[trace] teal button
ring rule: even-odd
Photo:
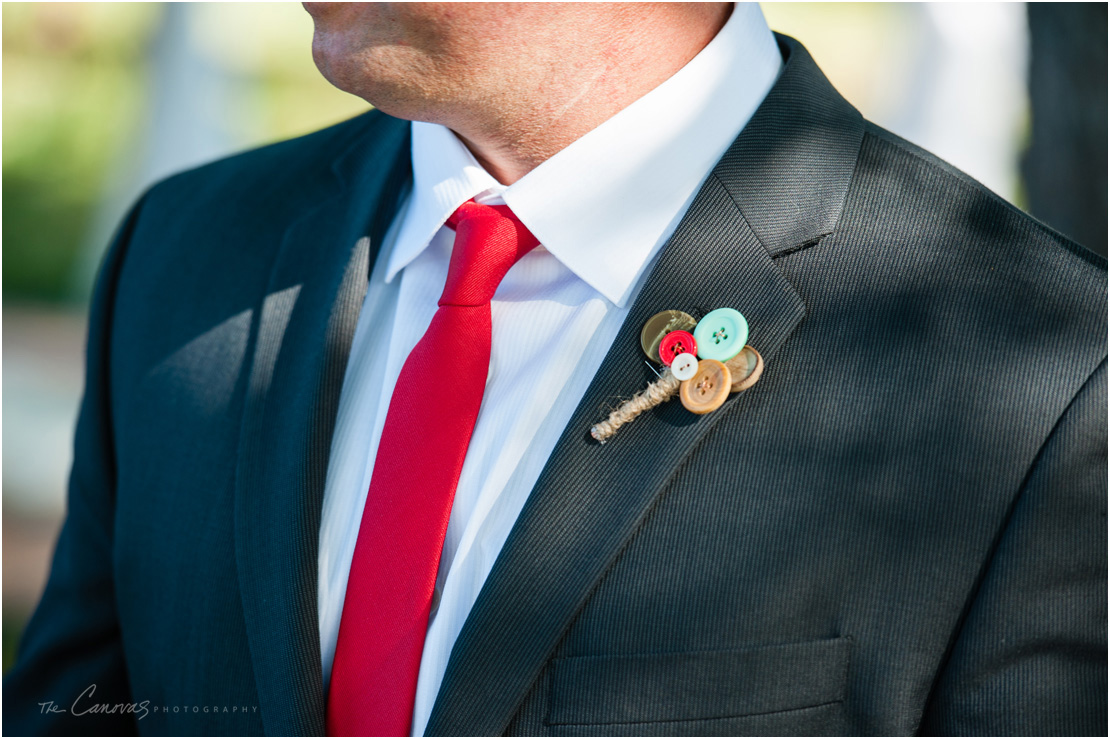
[[[710,312],[699,321],[693,332],[697,345],[698,357],[704,359],[711,359],[726,362],[739,354],[747,342],[749,331],[747,322],[742,314],[732,308],[721,308]]]

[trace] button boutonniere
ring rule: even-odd
[[[763,370],[763,360],[757,350],[746,344],[749,332],[747,321],[741,313],[731,308],[721,308],[706,314],[699,322],[683,311],[670,310],[657,313],[648,320],[641,333],[641,346],[651,361],[663,364],[662,372],[654,370],[659,378],[611,412],[608,418],[590,428],[591,436],[603,445],[622,427],[640,414],[677,396],[688,411],[701,415],[717,410],[731,393],[746,391],[759,380]]]

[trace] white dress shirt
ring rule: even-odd
[[[442,126],[414,122],[412,129],[413,188],[382,244],[359,319],[342,390],[325,489],[320,537],[318,606],[325,686],[329,681],[349,571],[377,449],[393,388],[406,357],[428,327],[444,285],[454,234],[442,224],[466,200],[507,204],[541,242],[509,271],[492,300],[492,354],[485,393],[455,495],[438,574],[436,593],[421,662],[413,718],[413,734],[420,737],[432,710],[454,642],[536,480],[618,331],[651,264],[712,168],[750,118],[777,78],[783,61],[757,4],[740,4],[715,38],[675,75],[508,187],[493,180],[452,132]],[[451,360],[444,356],[442,392],[450,392]]]

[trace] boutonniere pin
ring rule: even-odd
[[[707,414],[719,408],[731,393],[741,392],[753,386],[760,379],[764,363],[758,351],[746,344],[749,332],[747,322],[742,314],[732,308],[721,308],[706,314],[699,322],[683,311],[670,310],[657,313],[645,324],[641,333],[641,346],[651,361],[663,365],[661,372],[648,362],[659,378],[611,412],[607,419],[593,426],[590,431],[592,437],[603,445],[623,426],[644,412],[678,396],[683,406],[693,414]]]

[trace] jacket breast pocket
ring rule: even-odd
[[[842,638],[763,647],[677,653],[571,657],[556,659],[553,664],[550,707],[546,723],[550,726],[594,725],[707,720],[760,715],[823,706],[844,701],[850,654],[850,638]]]

